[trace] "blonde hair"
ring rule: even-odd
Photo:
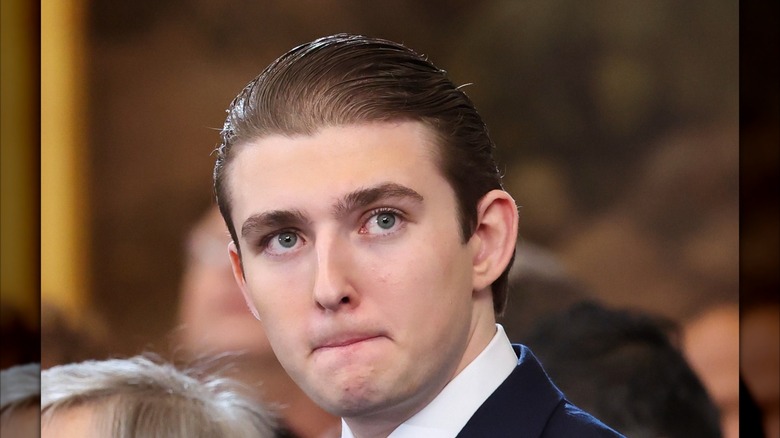
[[[208,437],[275,437],[276,423],[274,416],[260,404],[240,392],[240,384],[235,381],[212,374],[199,374],[196,369],[182,370],[147,354],[126,359],[94,360],[52,367],[41,372],[41,408],[42,422],[46,422],[59,412],[78,406],[87,406],[94,409],[95,427],[103,434],[114,437],[185,437],[189,438]]]

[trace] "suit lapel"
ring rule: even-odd
[[[509,376],[479,408],[457,436],[457,438],[500,437],[536,438],[540,436],[549,418],[557,406],[563,402],[563,395],[551,382],[538,361],[527,347],[520,345],[512,345],[518,357],[518,364]]]

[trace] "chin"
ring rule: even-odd
[[[360,398],[353,398],[336,400],[318,401],[318,404],[324,408],[328,412],[336,416],[345,418],[362,417],[379,410],[376,402]]]
[[[371,382],[352,382],[351,385],[342,386],[338,389],[328,386],[326,394],[309,394],[312,399],[316,400],[318,404],[331,414],[347,418],[365,416],[380,411],[393,404],[378,388],[371,386]]]

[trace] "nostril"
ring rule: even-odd
[[[342,299],[340,301],[341,304],[346,304],[350,302],[350,301],[349,297],[345,296],[346,297],[342,297]]]

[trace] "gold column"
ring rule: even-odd
[[[77,316],[89,303],[89,265],[88,198],[86,194],[89,170],[85,115],[86,111],[85,86],[85,2],[81,0],[42,0],[41,5],[41,246],[41,303],[57,305],[70,318]]]
[[[33,15],[33,4],[23,0],[3,0],[0,4],[0,75],[2,79],[0,89],[0,216],[0,294],[3,306],[13,307],[21,312],[31,327],[38,326],[39,304],[37,237],[38,218],[37,151],[37,82],[36,61],[38,46],[34,43],[38,30],[34,24],[37,17]]]

